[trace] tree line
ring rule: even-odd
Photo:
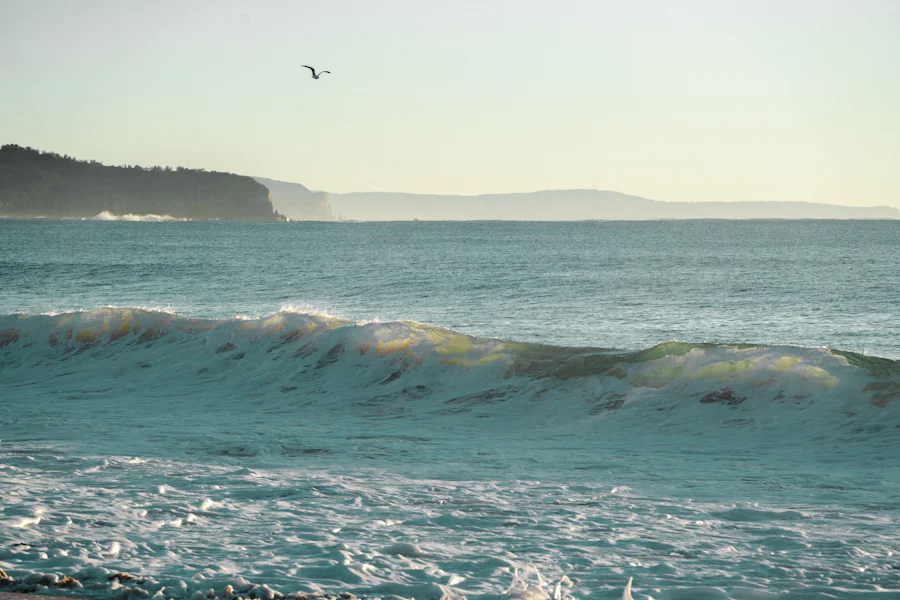
[[[27,217],[63,217],[88,218],[105,211],[117,214],[150,214],[169,215],[176,218],[269,221],[279,220],[280,215],[272,208],[268,189],[251,177],[180,167],[107,166],[95,161],[79,160],[69,156],[11,144],[0,146],[0,215]]]

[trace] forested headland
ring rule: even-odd
[[[116,214],[145,214],[168,215],[176,218],[275,221],[279,218],[270,201],[268,189],[252,177],[178,167],[107,166],[95,161],[78,160],[69,156],[9,144],[0,147],[0,216],[28,217],[89,218],[106,211]]]

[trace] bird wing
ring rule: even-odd
[[[315,71],[314,68],[306,65],[300,65],[311,70],[313,74],[314,75],[315,75]]]
[[[320,74],[329,73],[330,75],[330,71],[321,71]]]

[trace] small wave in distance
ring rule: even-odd
[[[132,214],[117,215],[109,211],[103,211],[90,219],[96,221],[118,221],[141,222],[170,222],[189,221],[192,219],[184,218],[178,218],[167,215],[145,214],[144,215]]]

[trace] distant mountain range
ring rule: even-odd
[[[332,212],[344,219],[375,220],[570,220],[646,220],[671,219],[900,219],[900,209],[886,206],[855,207],[804,202],[664,202],[610,191],[588,190],[553,190],[527,193],[494,194],[473,196],[432,195],[380,192],[328,194]],[[276,209],[283,211],[273,197]]]

